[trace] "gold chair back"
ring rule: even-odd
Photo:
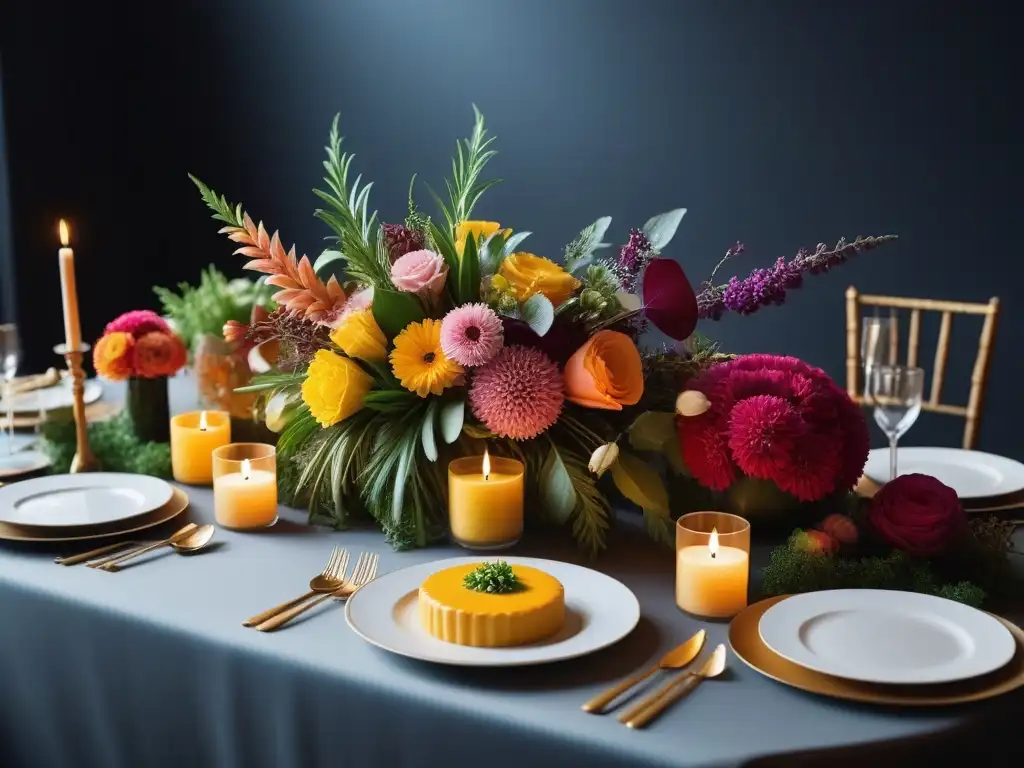
[[[890,339],[889,364],[897,364],[899,360],[899,310],[909,310],[909,326],[906,365],[914,367],[918,366],[922,312],[938,312],[941,317],[932,373],[930,396],[927,392],[922,405],[923,410],[963,417],[965,421],[963,447],[970,450],[975,447],[983,406],[992,348],[1000,310],[1000,300],[995,296],[986,303],[975,303],[881,296],[860,294],[852,285],[846,291],[846,376],[848,393],[856,402],[862,402],[861,320],[863,307],[889,308],[897,332]],[[970,391],[967,406],[942,403],[942,392],[946,369],[953,315],[975,315],[984,317],[971,379]]]

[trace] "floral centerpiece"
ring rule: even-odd
[[[170,328],[163,318],[150,310],[135,310],[123,314],[108,324],[93,350],[93,363],[98,375],[112,381],[127,380],[126,410],[136,435],[142,442],[167,442],[169,438],[169,410],[166,378],[184,367],[187,359],[187,351],[182,341]]]
[[[598,483],[607,469],[617,490],[643,509],[648,530],[660,540],[671,541],[670,495],[651,455],[659,455],[676,473],[685,474],[675,424],[675,397],[690,378],[729,358],[692,334],[699,316],[715,319],[729,310],[745,314],[778,302],[808,274],[823,272],[893,237],[865,238],[800,253],[793,259],[718,286],[709,280],[696,295],[680,264],[664,255],[686,210],[678,209],[651,218],[642,228],[632,229],[616,257],[600,257],[612,219],[604,216],[582,230],[557,261],[522,249],[530,233],[472,217],[477,203],[496,179],[482,180],[482,171],[495,153],[479,111],[470,137],[459,142],[444,197],[430,190],[440,216],[431,218],[414,201],[416,176],[410,186],[408,213],[402,223],[382,223],[369,208],[370,185],[349,178],[354,156],[342,150],[336,118],[327,145],[326,189],[315,191],[325,205],[315,214],[332,229],[334,245],[313,261],[296,253],[243,210],[193,177],[206,203],[251,269],[264,274],[280,308],[244,329],[247,343],[280,342],[276,370],[260,377],[251,388],[267,397],[267,424],[280,432],[278,445],[283,491],[305,498],[318,520],[343,526],[354,512],[368,512],[396,547],[422,546],[445,532],[446,468],[451,457],[492,452],[517,458],[525,463],[532,509],[554,523],[569,526],[582,546],[594,551],[602,547],[611,521],[609,495]],[[680,343],[641,353],[640,337],[650,324]],[[734,246],[722,264],[743,251]]]

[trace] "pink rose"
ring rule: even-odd
[[[447,265],[439,254],[428,250],[417,250],[405,254],[397,259],[391,267],[391,278],[397,289],[404,292],[414,293],[429,302],[434,302],[444,288],[447,272]]]

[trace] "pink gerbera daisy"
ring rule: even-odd
[[[501,349],[490,362],[475,372],[469,394],[469,398],[473,413],[486,427],[499,436],[520,440],[533,438],[545,431],[557,421],[564,402],[563,378],[558,368],[542,351],[533,348],[513,346]]]
[[[116,318],[107,325],[104,331],[104,335],[113,332],[122,332],[130,334],[136,339],[148,333],[155,331],[170,333],[170,329],[165,320],[156,313],[150,310],[134,310],[125,313]]]
[[[502,322],[495,312],[483,303],[466,304],[452,310],[442,320],[440,342],[446,356],[464,366],[471,367],[481,366],[490,361],[502,348],[504,335]]]

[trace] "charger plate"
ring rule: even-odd
[[[179,488],[172,486],[173,491],[171,499],[160,508],[144,515],[127,520],[90,527],[87,533],[83,533],[82,529],[66,528],[39,528],[0,523],[0,540],[51,543],[92,540],[133,533],[160,525],[175,518],[187,509],[189,502],[187,494]]]
[[[1016,643],[1016,652],[1012,660],[1004,667],[981,677],[953,683],[914,685],[886,685],[856,681],[820,673],[794,663],[773,652],[760,638],[759,622],[767,610],[788,596],[778,596],[751,605],[734,618],[729,629],[729,642],[735,654],[748,666],[773,680],[801,690],[833,698],[874,704],[923,707],[961,704],[987,699],[1007,693],[1024,685],[1024,631],[1014,624],[1000,617],[995,616],[1012,634]]]

